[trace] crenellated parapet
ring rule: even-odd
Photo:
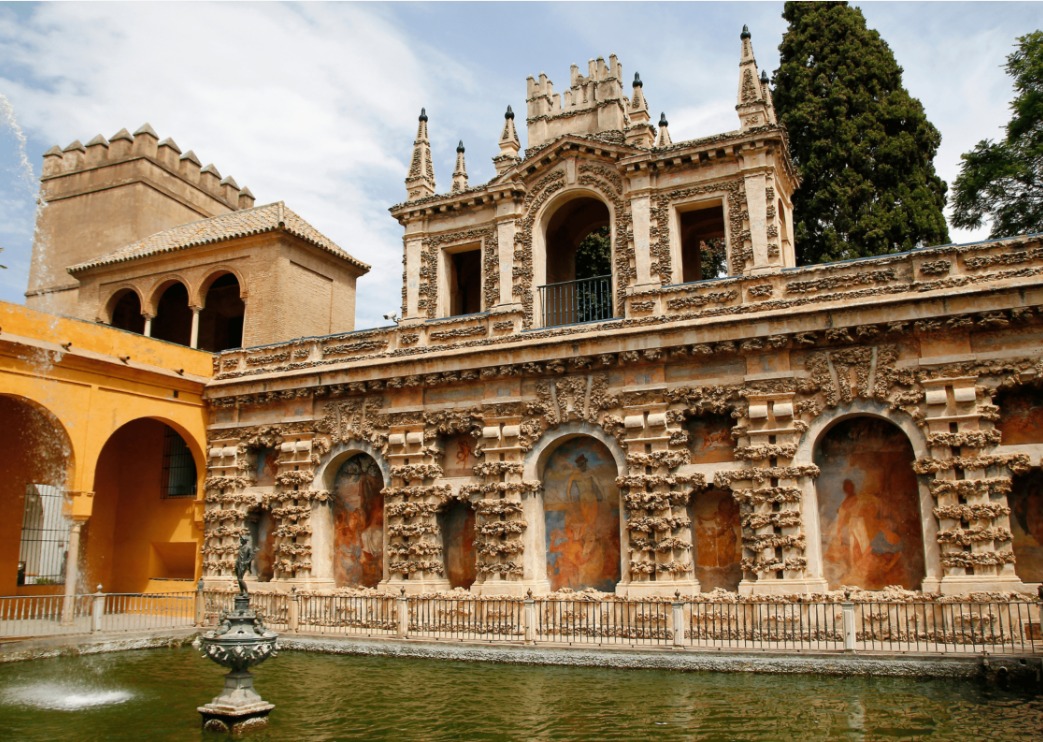
[[[555,93],[553,84],[543,72],[536,78],[528,77],[526,95],[527,109],[528,148],[537,148],[567,134],[596,135],[622,142],[628,121],[628,101],[623,92],[622,68],[615,55],[611,55],[607,63],[602,57],[589,61],[587,75],[582,75],[578,66],[572,65],[570,72],[570,87],[561,94]]]

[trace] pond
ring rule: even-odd
[[[602,669],[511,665],[283,652],[255,672],[257,690],[275,705],[268,729],[249,736],[251,740],[421,739],[426,740],[635,740],[729,740],[930,738],[937,740],[1037,740],[1043,737],[1043,696],[998,690],[973,681]],[[0,740],[221,739],[201,730],[196,707],[211,700],[221,688],[222,670],[188,648],[138,651],[0,665]]]

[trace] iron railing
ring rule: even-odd
[[[542,326],[547,327],[606,320],[613,317],[612,296],[612,275],[605,275],[586,279],[549,284],[538,287],[542,314]]]

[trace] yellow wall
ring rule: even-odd
[[[197,473],[197,496],[200,500],[205,469],[205,418],[201,394],[212,371],[212,355],[99,325],[49,315],[0,302],[0,470],[0,595],[42,590],[16,586],[17,557],[25,484],[44,475],[37,470],[46,460],[51,470],[62,469],[65,490],[73,494],[72,510],[86,518],[83,542],[87,572],[80,586],[93,590],[99,581],[107,591],[144,591],[150,577],[199,576],[200,523],[194,521],[195,508],[191,498],[163,499],[160,494],[164,424],[180,433],[193,455]],[[38,430],[41,420],[48,422],[46,434],[12,434],[18,429]],[[192,575],[184,566],[189,546],[192,550]]]

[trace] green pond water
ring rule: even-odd
[[[994,689],[976,681],[812,676],[545,667],[284,652],[255,671],[257,691],[276,705],[268,729],[250,735],[250,740],[646,740],[861,740],[929,738],[939,740],[1043,740],[1043,696]],[[223,671],[188,648],[172,650],[149,650],[0,665],[0,740],[219,740],[222,736],[202,732],[196,707],[211,700],[221,689]]]

